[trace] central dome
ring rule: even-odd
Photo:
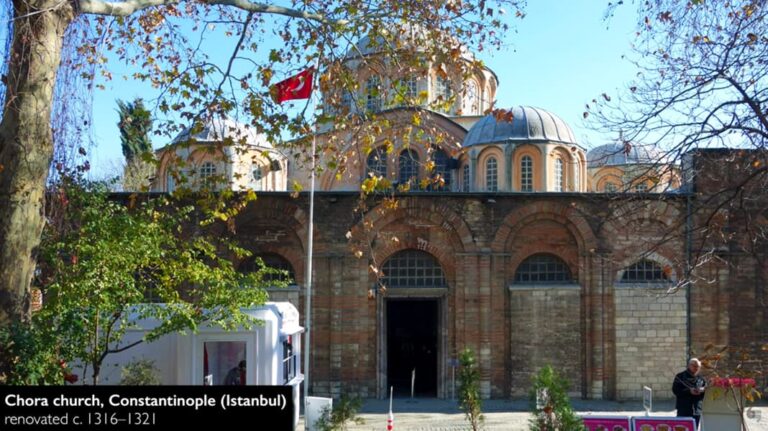
[[[475,145],[512,142],[557,142],[567,144],[576,144],[572,130],[561,118],[554,114],[542,109],[526,106],[518,106],[511,109],[513,117],[511,122],[498,121],[493,114],[487,115],[476,123],[469,131],[464,141],[464,148]]]
[[[267,140],[265,136],[257,133],[254,128],[226,117],[214,117],[208,119],[203,123],[201,128],[193,132],[191,128],[187,127],[183,130],[172,140],[172,144],[180,143],[193,139],[198,142],[221,142],[230,137],[235,144],[243,143],[247,145],[266,148],[272,148],[272,146]]]

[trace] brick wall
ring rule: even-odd
[[[671,386],[675,374],[684,368],[686,359],[686,301],[684,292],[666,295],[664,289],[653,289],[640,285],[616,286],[614,294],[616,312],[615,327],[616,337],[617,399],[642,399],[642,388],[649,385],[654,391],[654,399],[672,399]]]

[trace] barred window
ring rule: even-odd
[[[640,183],[635,186],[636,192],[640,193],[644,193],[648,191],[648,187],[647,184],[643,183]]]
[[[655,262],[645,259],[643,259],[625,268],[621,280],[622,283],[649,283],[668,282],[669,278],[667,274],[661,266]]]
[[[431,255],[425,252],[417,250],[404,250],[395,254],[386,261],[382,268],[384,276],[381,282],[388,288],[436,287],[445,287],[447,286],[442,268],[436,259]]]
[[[569,283],[573,282],[571,273],[566,263],[557,256],[549,254],[535,254],[525,259],[516,270],[515,277],[515,283],[536,284],[563,283]]]
[[[533,191],[533,161],[531,157],[526,155],[522,157],[521,162],[521,191],[525,192],[529,192]]]
[[[498,189],[498,166],[497,161],[495,157],[489,157],[486,162],[486,191],[492,192],[496,192]]]
[[[562,158],[556,158],[555,163],[555,192],[562,192],[564,189],[563,184],[564,186],[564,164]]]
[[[470,168],[468,164],[465,164],[462,169],[462,185],[463,191],[468,192],[470,191]]]
[[[386,177],[387,173],[387,167],[386,152],[383,147],[379,147],[372,151],[369,155],[367,159],[367,173],[379,177]]]
[[[446,152],[441,149],[436,149],[432,156],[433,161],[435,166],[431,176],[434,178],[440,177],[443,181],[442,185],[437,182],[433,182],[429,187],[428,190],[442,190],[440,191],[450,190],[451,178],[451,173],[449,167],[449,158]]]
[[[381,79],[377,76],[371,76],[366,82],[366,107],[367,111],[372,112],[377,112],[382,110],[383,106],[383,99],[381,93]]]
[[[204,181],[216,175],[216,166],[211,162],[204,162],[199,169],[199,177]]]
[[[405,96],[408,102],[409,103],[413,103],[418,96],[417,83],[417,78],[414,76],[410,76],[404,81],[405,87]]]
[[[295,284],[295,272],[290,262],[280,255],[273,253],[266,253],[256,255],[240,263],[238,270],[242,273],[258,272],[262,267],[257,262],[257,258],[260,258],[264,265],[269,268],[285,271],[285,273],[276,273],[265,274],[263,280],[268,282],[273,281],[284,281],[290,284]]]
[[[415,182],[418,178],[418,165],[419,157],[417,152],[413,150],[404,150],[400,153],[399,160],[399,174],[398,179],[399,183],[404,184],[410,180]]]

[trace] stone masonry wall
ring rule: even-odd
[[[616,313],[616,335],[617,399],[641,399],[643,386],[648,386],[654,389],[654,399],[672,399],[671,386],[675,374],[683,369],[686,361],[686,303],[684,291],[667,296],[665,289],[653,289],[640,285],[616,287],[614,293]]]
[[[545,288],[515,288],[510,290],[510,305],[511,321],[510,342],[511,397],[527,396],[532,376],[545,365],[550,365],[570,381],[570,392],[572,396],[581,396],[581,348],[580,289],[571,287],[557,287],[549,286]]]

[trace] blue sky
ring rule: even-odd
[[[634,67],[621,56],[629,54],[635,31],[635,7],[627,5],[619,8],[610,21],[604,21],[606,2],[599,0],[531,0],[526,9],[526,18],[515,21],[516,32],[510,32],[507,37],[510,46],[500,51],[486,51],[478,55],[498,76],[500,83],[497,95],[497,106],[502,108],[518,105],[530,105],[548,110],[560,116],[572,127],[579,143],[588,148],[606,143],[616,138],[588,130],[583,123],[584,106],[603,92],[614,95],[635,75]],[[128,83],[118,78],[120,71],[111,68],[116,79],[106,84],[106,90],[95,90],[93,138],[97,146],[90,151],[94,177],[103,177],[116,174],[122,160],[117,123],[116,99],[132,100],[136,97],[152,98],[151,89],[140,84]],[[165,139],[154,137],[153,141],[156,148],[166,144]]]

